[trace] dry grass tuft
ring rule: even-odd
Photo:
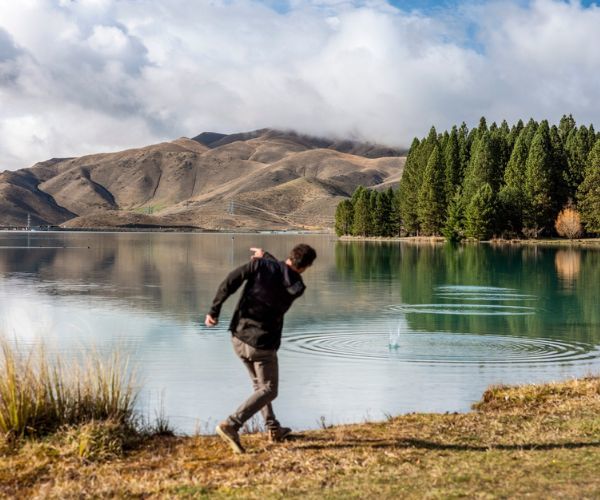
[[[23,350],[4,339],[0,339],[0,430],[10,441],[28,436],[44,436],[66,426],[73,426],[95,421],[112,421],[126,427],[134,427],[136,418],[134,407],[137,395],[132,372],[128,366],[128,361],[117,352],[105,357],[93,352],[86,355],[80,362],[72,361],[67,369],[59,356],[49,360],[42,345],[33,350]]]
[[[123,423],[109,420],[100,422],[93,421],[67,429],[61,437],[66,443],[66,447],[67,453],[91,461],[106,460],[121,457],[126,449],[131,449],[138,443],[139,439],[136,439],[136,433],[129,427],[123,425]]]
[[[472,409],[483,412],[507,412],[516,411],[520,412],[543,411],[555,411],[560,407],[564,407],[586,399],[597,399],[600,394],[600,377],[587,377],[582,379],[575,379],[571,381],[522,386],[493,386],[484,392],[481,401],[474,404]]]

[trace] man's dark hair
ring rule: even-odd
[[[294,268],[299,269],[306,268],[312,265],[317,256],[316,252],[311,246],[302,243],[297,245],[290,251],[289,258]]]

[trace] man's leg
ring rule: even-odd
[[[264,387],[266,382],[261,364],[258,362],[253,362],[244,358],[240,358],[246,367],[252,381],[254,392],[259,391]],[[266,428],[270,429],[279,427],[280,425],[275,416],[271,401],[264,406],[260,410],[264,420]]]
[[[261,410],[268,428],[279,426],[272,409],[271,402],[277,397],[278,385],[278,361],[276,351],[268,351],[253,348],[233,336],[232,341],[236,353],[242,360],[247,368],[252,379],[255,392],[228,418],[228,422],[238,429],[250,418],[256,413]]]

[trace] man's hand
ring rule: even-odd
[[[251,256],[251,260],[263,258],[265,253],[263,249],[262,248],[252,247],[251,246],[250,251],[255,253]]]
[[[218,319],[213,318],[210,314],[207,314],[205,320],[205,325],[208,327],[213,327],[218,324]]]

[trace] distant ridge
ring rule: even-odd
[[[228,135],[219,133],[212,132],[204,132],[192,138],[192,140],[196,141],[208,147],[214,147],[213,145]]]
[[[34,225],[61,225],[72,228],[131,227],[194,227],[208,229],[271,229],[332,227],[336,204],[361,184],[381,189],[395,185],[400,177],[405,160],[400,149],[348,140],[331,140],[272,128],[236,134],[205,132],[196,136],[113,153],[94,154],[76,158],[55,158],[18,171],[0,173],[0,226],[24,226],[29,216]]]
[[[260,137],[267,138],[276,138],[299,143],[311,148],[323,148],[370,158],[391,157],[396,157],[405,156],[407,152],[405,149],[397,148],[378,144],[368,143],[344,139],[329,139],[313,136],[301,134],[293,131],[285,131],[266,128],[244,133],[224,134],[213,132],[204,132],[191,139],[212,148],[218,147],[238,141],[246,141]]]

